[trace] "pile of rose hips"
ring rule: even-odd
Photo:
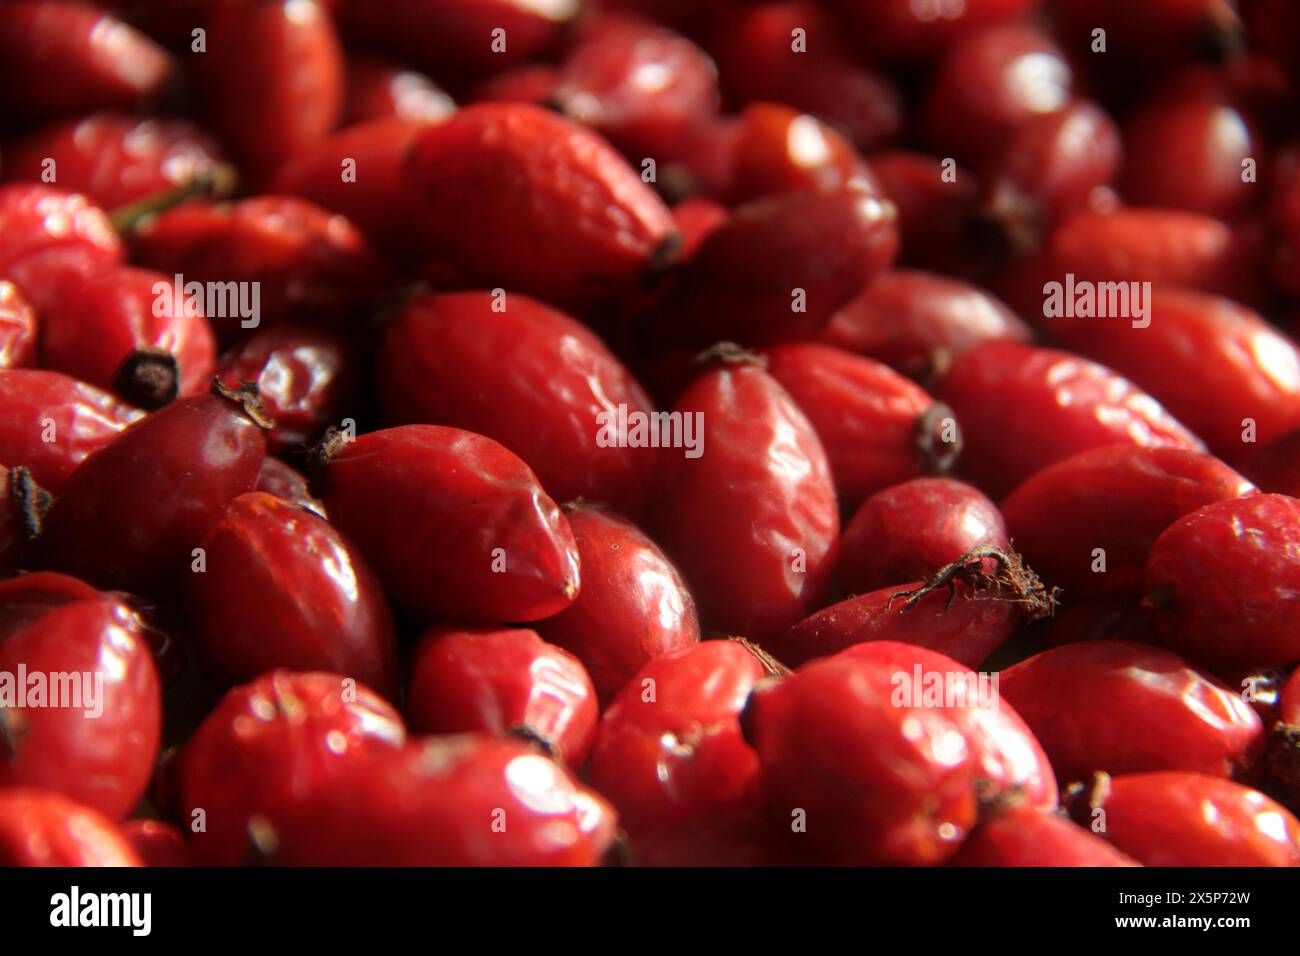
[[[0,6],[0,862],[5,864],[629,864],[1300,865],[1300,604],[1300,232],[1300,5],[1283,0],[146,0],[17,0]],[[1135,296],[1119,315],[1046,308],[1052,282]],[[990,701],[950,695],[997,678]]]

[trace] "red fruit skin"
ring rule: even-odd
[[[1202,83],[1194,85],[1178,77],[1161,85],[1125,119],[1124,130],[1126,161],[1119,188],[1127,200],[1134,205],[1185,209],[1230,220],[1253,206],[1259,187],[1243,180],[1243,161],[1250,158],[1263,165],[1262,143],[1258,133],[1224,91]]]
[[[788,821],[796,809],[805,811],[808,825],[805,837],[813,856],[821,862],[843,865],[921,865],[939,863],[951,855],[975,820],[976,764],[956,723],[935,709],[893,707],[890,700],[893,666],[883,661],[842,655],[807,665],[788,678],[757,689],[742,718],[747,738],[759,755],[763,785],[773,818]]]
[[[977,825],[948,864],[952,866],[973,867],[1131,867],[1139,864],[1087,830],[1053,813],[1022,806],[1011,809]]]
[[[318,787],[277,826],[279,850],[272,858],[279,865],[300,866],[597,866],[614,840],[616,823],[614,811],[600,796],[576,783],[560,766],[522,742],[499,740],[482,735],[425,738],[401,750],[353,765],[331,785]]]
[[[347,84],[345,105],[341,125],[345,127],[370,120],[390,118],[427,122],[437,122],[445,119],[454,112],[456,105],[452,98],[426,75],[380,60],[356,56],[347,60]]]
[[[54,792],[13,786],[0,791],[0,867],[136,867],[144,865],[130,843],[119,834],[111,822],[93,809],[80,805]]]
[[[1245,418],[1255,423],[1255,441],[1265,443],[1300,425],[1300,349],[1255,312],[1230,300],[1187,289],[1158,286],[1152,288],[1147,304],[1149,327],[1135,327],[1132,320],[1109,318],[1065,318],[1052,320],[1054,335],[1064,346],[1112,367],[1143,387],[1230,463],[1238,461],[1254,448],[1244,438]]]
[[[941,470],[942,463],[960,447],[960,435],[954,422],[951,432],[953,443],[945,445],[942,436],[944,412],[923,389],[877,361],[814,343],[791,343],[766,350],[767,372],[782,385],[808,417],[826,450],[839,499],[850,508],[871,494],[931,470]]]
[[[586,667],[602,703],[609,701],[647,662],[665,654],[695,645],[701,638],[695,603],[680,571],[650,538],[629,521],[606,511],[578,506],[566,510],[583,572],[583,586],[574,603],[559,613],[536,624],[541,637],[573,654]]]
[[[907,62],[932,62],[942,53],[981,28],[1018,19],[1034,6],[1033,0],[967,0],[960,8],[952,7],[935,17],[935,9],[907,0],[833,0],[832,8],[856,26],[855,35],[867,53],[875,57]]]
[[[157,94],[176,67],[171,57],[150,39],[112,15],[87,4],[53,0],[25,1],[0,5],[0,112],[10,117],[45,120],[54,115],[72,115],[102,108],[131,109],[142,99]]]
[[[898,229],[900,240],[898,260],[901,265],[943,272],[968,271],[979,252],[969,239],[969,228],[980,199],[980,184],[974,174],[956,166],[946,178],[942,157],[897,150],[874,154],[870,157],[871,171],[898,210]]]
[[[413,249],[414,229],[409,219],[410,194],[401,187],[406,183],[403,167],[413,139],[429,124],[419,121],[388,118],[353,125],[304,149],[284,161],[267,187],[270,193],[302,197],[323,208],[342,215],[362,229],[366,237],[394,261],[413,268],[420,264],[418,251]],[[345,182],[341,174],[345,160],[354,160],[358,174],[354,181]]]
[[[393,700],[398,689],[395,634],[392,617],[379,583],[355,547],[321,517],[267,493],[254,492],[236,497],[203,538],[204,570],[197,571],[192,563],[183,581],[183,603],[194,644],[228,685],[246,682],[269,670],[328,671],[351,677]]]
[[[989,700],[986,704],[971,687],[971,697],[960,703],[927,706],[928,710],[948,718],[964,736],[975,771],[981,799],[987,801],[1009,798],[1020,799],[1039,811],[1055,809],[1058,802],[1057,781],[1047,755],[1027,724],[999,693],[996,685],[990,684]],[[886,641],[874,641],[849,648],[836,657],[877,664],[889,669],[894,687],[902,687],[904,675],[914,680],[917,668],[924,674],[948,674],[960,672],[963,665],[948,656],[911,644]]]
[[[0,278],[0,369],[18,368],[35,364],[37,339],[37,324],[35,312],[13,283]]]
[[[945,55],[926,90],[919,121],[927,145],[941,156],[954,156],[961,162],[981,166],[1006,137],[1030,119],[1063,109],[1069,98],[1073,73],[1050,36],[1026,24],[1006,24],[970,33]]]
[[[865,67],[841,48],[839,32],[820,9],[806,2],[780,2],[743,6],[724,20],[729,26],[711,38],[711,49],[720,62],[722,86],[729,102],[737,106],[760,100],[777,102],[814,115],[837,128],[861,150],[877,148],[897,139],[903,120],[903,102],[899,91],[885,74]],[[794,29],[802,29],[807,49],[798,53],[794,48]]]
[[[42,672],[50,683],[46,705],[0,707],[0,749],[7,758],[0,763],[0,787],[33,787],[57,791],[115,820],[125,817],[143,795],[152,773],[160,739],[161,696],[157,671],[137,618],[125,604],[105,594],[74,600],[42,598],[17,586],[4,600],[16,597],[20,604],[5,620],[0,635],[0,671],[16,676],[23,665],[28,676]],[[76,689],[53,687],[56,674],[83,675]],[[62,706],[47,706],[57,692]],[[85,674],[91,674],[89,687],[84,686]]]
[[[546,110],[526,104],[481,103],[465,107],[441,124],[427,126],[415,135],[403,174],[407,218],[418,224],[418,248],[437,275],[449,272],[462,282],[516,290],[561,303],[604,298],[636,286],[643,279],[653,256],[674,229],[669,211],[637,173],[597,135]],[[512,226],[507,232],[497,227],[507,220]]]
[[[520,102],[543,106],[549,103],[559,82],[560,70],[551,64],[529,64],[510,69],[494,76],[475,86],[468,97],[470,101]]]
[[[816,117],[776,103],[757,102],[750,105],[740,114],[734,141],[734,166],[730,179],[730,202],[739,203],[774,193],[804,190],[836,191],[854,185],[880,192],[865,163],[848,141]]]
[[[1105,111],[1090,100],[1072,99],[1057,111],[1034,116],[1017,126],[991,161],[985,175],[989,183],[981,213],[1000,225],[1013,251],[1039,248],[1045,235],[1077,213],[1091,209],[1096,193],[1114,182],[1121,164],[1123,148],[1118,127]]]
[[[577,0],[541,4],[521,0],[388,0],[343,0],[337,13],[343,35],[366,46],[377,47],[418,64],[435,75],[483,74],[496,72],[540,57],[555,47],[580,10]],[[495,29],[505,31],[505,49],[494,48]]]
[[[805,338],[814,333],[890,264],[898,247],[894,205],[868,190],[854,188],[827,192],[811,191],[776,195],[750,202],[734,210],[730,218],[706,237],[681,274],[679,284],[653,319],[651,335],[659,346],[689,345],[703,347],[725,340],[756,347]]]
[[[1007,548],[1007,531],[997,506],[973,486],[945,478],[917,478],[884,489],[865,499],[843,531],[837,572],[842,589],[851,594],[859,594],[912,580],[926,579],[979,544]]]
[[[182,834],[176,827],[163,821],[151,820],[131,820],[121,826],[120,833],[139,857],[145,866],[172,868],[194,866],[194,855]]]
[[[553,497],[564,502],[580,497],[609,504],[625,515],[635,516],[643,509],[653,473],[654,453],[648,449],[607,445],[602,415],[617,419],[622,405],[630,415],[654,415],[655,407],[632,375],[589,329],[565,315],[519,293],[500,297],[486,291],[417,296],[402,304],[385,324],[376,360],[375,381],[387,422],[442,424],[477,432],[504,444],[527,462]]]
[[[580,661],[566,651],[543,641],[534,630],[523,628],[464,628],[454,625],[438,625],[426,632],[413,653],[407,701],[407,720],[412,732],[431,735],[482,732],[504,737],[517,732],[526,739],[543,742],[568,767],[581,768],[595,736],[598,711],[595,687]]]
[[[966,667],[977,667],[1014,633],[1022,620],[1018,606],[989,592],[972,596],[963,585],[958,585],[958,595],[949,609],[946,588],[924,596],[912,609],[904,609],[905,597],[896,595],[921,586],[921,582],[904,582],[853,597],[831,605],[792,625],[784,634],[764,642],[764,646],[784,662],[795,666],[817,658],[832,655],[863,642],[892,641],[937,651],[962,663]]]
[[[317,327],[336,327],[349,323],[391,281],[390,269],[351,222],[312,203],[285,196],[260,196],[229,205],[188,204],[163,213],[147,222],[134,235],[133,254],[137,261],[169,275],[181,274],[185,281],[259,283],[258,322],[268,325],[297,322]],[[234,314],[212,320],[222,341],[232,340],[252,320]]]
[[[107,216],[83,195],[65,192],[42,184],[18,183],[0,187],[0,276],[13,281],[39,315],[57,296],[57,281],[51,281],[51,275],[65,269],[87,273],[120,264],[123,258],[122,245]],[[0,12],[12,9],[12,5],[5,5]]]
[[[1001,672],[1000,691],[1022,716],[1044,747],[1061,781],[1086,781],[1094,770],[1118,774],[1174,769],[1228,778],[1248,768],[1260,754],[1265,733],[1260,718],[1235,690],[1194,669],[1174,653],[1144,645],[1122,641],[1094,641],[1064,645],[1044,651]],[[1104,699],[1105,708],[1094,704]]]
[[[1099,807],[1104,811],[1104,830],[1095,830],[1113,845],[1146,866],[1300,866],[1300,822],[1285,809],[1257,791],[1227,780],[1188,772],[1164,771],[1126,775],[1111,779]]]
[[[278,459],[268,456],[263,461],[257,484],[254,490],[271,494],[299,507],[315,512],[323,517],[327,516],[324,506],[311,494],[307,478],[291,466]]]
[[[400,748],[406,739],[401,718],[392,707],[364,686],[347,685],[340,674],[273,672],[227,693],[181,751],[177,769],[181,818],[192,828],[189,838],[199,864],[231,866],[265,858],[271,852],[276,826],[292,815],[314,790],[336,784],[350,765],[367,763],[370,756]],[[194,829],[201,808],[206,830]]]
[[[649,22],[626,16],[606,16],[589,25],[581,39],[569,50],[560,67],[552,101],[568,119],[592,127],[633,160],[651,155],[693,127],[716,115],[718,108],[717,70],[708,55],[688,39]]]
[[[207,25],[207,49],[196,61],[200,91],[209,124],[240,165],[241,170],[255,182],[264,181],[282,162],[332,132],[341,115],[344,101],[345,70],[342,50],[329,13],[317,0],[237,0],[216,6]]]
[[[1084,451],[1035,473],[1000,504],[1008,532],[1017,549],[1044,579],[1063,588],[1070,598],[1114,598],[1135,601],[1141,597],[1147,556],[1159,535],[1178,518],[1213,502],[1255,493],[1258,489],[1239,474],[1211,455],[1179,448],[1118,445]],[[1104,573],[1096,571],[1098,547],[1104,551]]]
[[[683,448],[662,448],[658,464],[651,531],[684,573],[697,599],[704,626],[762,641],[781,632],[826,600],[835,561],[839,534],[838,506],[828,458],[810,422],[783,388],[760,367],[744,363],[707,370],[681,396],[674,411],[697,422],[698,458],[687,458]],[[727,495],[727,508],[718,508],[720,495]]]
[[[121,401],[116,396],[57,372],[31,369],[0,369],[0,461],[28,466],[39,485],[56,494],[73,470],[91,453],[109,442],[130,424],[143,416],[143,412]]]
[[[1300,609],[1293,597],[1300,587],[1300,501],[1283,495],[1261,494],[1215,502],[1181,518],[1163,532],[1152,547],[1146,566],[1147,601],[1161,611],[1156,622],[1163,641],[1174,651],[1213,668],[1287,665],[1300,659]]]
[[[909,376],[918,379],[958,354],[984,343],[998,341],[1028,343],[1033,335],[1030,328],[996,297],[981,288],[940,274],[896,268],[884,271],[862,293],[837,312],[815,337],[817,342],[876,359]]]
[[[65,373],[100,388],[115,389],[118,370],[136,349],[168,353],[175,360],[179,374],[176,384],[180,396],[198,395],[208,387],[216,367],[216,344],[211,326],[200,310],[191,308],[185,301],[175,302],[171,292],[173,278],[150,270],[116,267],[86,278],[76,278],[64,283],[58,307],[42,313],[40,348],[41,367]]]
[[[365,434],[345,443],[313,480],[333,522],[357,544],[392,597],[416,610],[472,621],[530,622],[556,614],[572,603],[579,590],[578,552],[567,521],[524,462],[492,439],[459,429],[430,425],[406,425]]]
[[[300,325],[286,325],[269,328],[256,333],[222,357],[219,376],[229,387],[237,388],[241,382],[250,381],[256,384],[267,414],[276,424],[267,434],[268,448],[274,452],[295,449],[319,436],[330,423],[336,422],[356,394],[357,376],[349,341],[338,333]]]
[[[1277,710],[1280,720],[1287,725],[1300,727],[1300,677],[1293,673],[1284,686],[1282,691]]]
[[[741,736],[739,716],[754,687],[767,673],[759,659],[739,642],[720,639],[673,651],[649,661],[611,702],[601,719],[587,774],[590,783],[612,802],[635,844],[650,844],[677,830],[702,831],[731,824],[743,815],[752,828],[759,803],[758,758]]]
[[[147,417],[87,458],[65,482],[44,523],[44,533],[34,546],[37,565],[73,574],[102,587],[152,595],[163,594],[190,567],[191,552],[231,500],[255,487],[266,448],[261,429],[229,400],[209,393],[178,400]]]
[[[47,159],[54,160],[58,187],[87,195],[104,208],[113,209],[184,185],[211,173],[223,158],[216,141],[189,121],[138,117],[110,112],[99,113],[46,126],[18,139],[5,153],[5,180],[41,181]]]
[[[1259,486],[1263,491],[1300,497],[1300,427],[1259,446],[1243,458],[1240,464],[1241,471]]]
[[[1171,446],[1204,452],[1204,445],[1154,399],[1114,371],[1065,352],[1011,343],[990,343],[965,352],[954,361],[935,396],[950,406],[962,426],[963,446],[959,470],[989,496],[1001,497],[1037,472],[1080,451],[1108,445]]]
[[[1047,277],[1058,282],[1071,272],[1078,281],[1145,281],[1182,285],[1250,303],[1259,300],[1263,257],[1256,236],[1249,228],[1233,228],[1219,219],[1188,211],[1133,207],[1082,213],[1071,218],[1052,234],[1044,258]],[[1043,300],[1040,286],[1034,290],[1039,306]]]

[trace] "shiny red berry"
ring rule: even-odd
[[[333,522],[358,544],[387,591],[401,603],[425,612],[474,620],[520,622],[548,617],[571,605],[580,588],[578,554],[568,522],[523,461],[492,439],[459,429],[432,425],[407,425],[348,438],[339,432],[323,445],[314,485]]]
[[[580,661],[566,651],[542,640],[534,630],[523,628],[464,628],[454,625],[438,625],[428,631],[413,652],[407,702],[407,718],[411,731],[422,734],[454,734],[480,731],[503,737],[513,734],[544,746],[568,767],[582,768],[595,735],[598,710],[595,687]]]
[[[1019,805],[982,821],[975,827],[958,852],[948,863],[952,866],[985,867],[1127,867],[1139,864],[1087,830],[1053,813]]]
[[[59,867],[137,867],[145,865],[130,842],[120,834],[110,821],[94,810],[47,790],[13,787],[0,790],[0,865],[8,867],[24,866]]]
[[[37,332],[36,316],[33,310],[12,282],[0,278],[0,370],[35,365]]]

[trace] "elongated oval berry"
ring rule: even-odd
[[[537,630],[544,638],[574,654],[587,669],[602,701],[610,700],[650,659],[697,644],[700,632],[695,603],[681,573],[650,538],[636,526],[614,514],[594,508],[579,506],[566,509],[583,571],[583,586],[574,602],[558,614],[537,623]]]
[[[1043,468],[1085,449],[1117,444],[1165,445],[1203,451],[1204,445],[1153,398],[1113,370],[1065,352],[1011,343],[993,343],[967,351],[953,362],[936,395],[951,407],[962,426],[963,447],[959,470],[990,496],[1001,496]]]
[[[602,797],[580,785],[563,768],[525,743],[475,734],[425,738],[398,751],[349,766],[339,779],[317,788],[275,827],[273,862],[284,865],[387,866],[589,866],[599,865],[615,838],[616,814]]]
[[[567,316],[523,295],[468,292],[415,297],[402,305],[386,323],[376,362],[375,379],[387,421],[395,424],[424,423],[448,425],[477,432],[497,440],[526,461],[552,496],[564,502],[579,497],[608,504],[633,517],[642,510],[653,471],[654,453],[637,445],[627,423],[649,422],[656,410],[631,374],[590,330]]]
[[[1147,298],[1145,316],[1140,319],[1075,317],[1052,320],[1053,336],[1067,348],[1112,367],[1146,390],[1228,462],[1236,462],[1253,450],[1253,442],[1267,442],[1300,425],[1300,349],[1252,310],[1226,299],[1187,289],[1156,285]]]
[[[0,461],[29,468],[37,482],[52,493],[57,493],[68,476],[91,453],[109,442],[130,424],[143,416],[142,411],[122,401],[116,396],[57,372],[32,369],[0,369]]]
[[[775,195],[750,202],[734,210],[730,218],[707,236],[682,272],[679,283],[652,319],[650,334],[656,344],[706,346],[725,339],[750,347],[809,337],[861,291],[891,262],[898,245],[893,205],[877,193],[857,187],[828,192],[809,191]]]
[[[484,73],[541,57],[555,46],[580,12],[579,0],[550,0],[541,4],[532,0],[423,0],[414,4],[406,0],[344,0],[335,4],[344,36],[368,46],[386,50],[434,71]],[[494,44],[494,29],[502,29],[507,42]]]
[[[643,280],[653,257],[674,230],[668,209],[625,161],[595,134],[544,109],[524,104],[481,103],[466,107],[441,124],[428,126],[414,135],[404,179],[411,191],[406,214],[421,223],[416,239],[432,270],[449,270],[462,281],[517,290],[559,302],[586,301],[634,288]]]
[[[1181,448],[1116,445],[1085,451],[1040,470],[1001,502],[1008,533],[1033,567],[1072,598],[1095,597],[1140,598],[1147,556],[1159,535],[1178,518],[1212,502],[1254,493],[1254,485],[1213,456]]]
[[[1217,667],[1286,665],[1300,659],[1300,604],[1294,597],[1300,590],[1300,500],[1283,495],[1262,494],[1217,501],[1179,519],[1163,532],[1152,547],[1146,566],[1147,601],[1160,611],[1156,623],[1165,644],[1194,661]]]
[[[534,630],[523,628],[465,628],[455,625],[438,625],[426,632],[413,653],[406,714],[411,731],[422,734],[488,733],[501,737],[512,734],[542,744],[568,767],[581,768],[595,736],[598,711],[595,687],[580,661],[564,650],[542,640]]]
[[[863,160],[848,141],[816,117],[779,104],[760,102],[749,105],[740,115],[734,142],[734,167],[732,171],[730,200],[735,204],[773,193],[813,189],[838,190],[855,183],[879,190]]]
[[[1128,114],[1124,126],[1125,165],[1120,187],[1126,199],[1134,205],[1186,209],[1230,220],[1253,205],[1259,188],[1243,176],[1244,161],[1265,162],[1260,134],[1220,87],[1199,81],[1195,74],[1186,77],[1176,74],[1161,84]]]
[[[740,733],[739,716],[754,686],[775,667],[740,640],[713,640],[651,660],[615,699],[602,717],[587,774],[590,782],[618,808],[620,823],[629,835],[628,853],[634,865],[754,865],[786,858],[781,829],[771,827],[764,816],[758,776],[758,757]]]
[[[236,865],[262,860],[275,851],[275,826],[284,818],[296,814],[298,805],[317,788],[335,783],[350,764],[367,762],[369,756],[402,747],[406,733],[397,711],[364,685],[347,684],[344,676],[320,672],[295,674],[281,669],[228,692],[181,750],[176,769],[179,811],[183,820],[194,820],[194,811],[203,810],[204,830],[194,830],[190,840],[202,865]]]
[[[1048,649],[1001,672],[1000,691],[1032,728],[1062,782],[1089,780],[1094,770],[1117,774],[1178,769],[1228,778],[1249,768],[1263,748],[1263,723],[1238,692],[1199,672],[1175,654],[1154,647],[1122,641],[1089,641]]]
[[[716,67],[706,53],[688,39],[649,22],[626,16],[613,15],[600,18],[586,26],[580,40],[569,50],[561,65],[551,101],[567,118],[592,127],[630,157],[650,156],[717,112],[719,101]]]
[[[578,552],[568,522],[523,461],[492,439],[460,429],[431,425],[407,425],[361,435],[354,440],[328,439],[313,483],[333,522],[356,542],[391,596],[417,610],[470,620],[521,622],[557,614],[572,603],[579,590]]]
[[[962,281],[933,273],[903,269],[889,269],[879,275],[864,292],[838,311],[816,337],[818,342],[876,359],[911,377],[921,378],[937,368],[943,369],[951,358],[984,342],[1001,341],[1028,343],[1033,335],[1029,327],[991,293]]]
[[[1115,847],[1147,866],[1300,866],[1300,821],[1278,804],[1254,789],[1220,778],[1179,771],[1160,771],[1100,779],[1091,789],[1079,810],[1088,813],[1087,824],[1099,819],[1105,823],[1095,830]]]
[[[1072,77],[1071,70],[1059,49],[1045,33],[1029,25],[1011,24],[980,30],[961,40],[945,57],[928,84],[920,121],[928,144],[940,154],[979,165],[1006,137],[1031,118],[1058,111],[1067,104]]]
[[[321,517],[267,493],[251,492],[235,498],[201,541],[202,562],[192,562],[182,581],[183,605],[195,645],[219,675],[232,684],[251,680],[270,670],[329,671],[350,677],[393,699],[398,689],[395,638],[392,617],[378,581],[354,546]]]
[[[943,478],[918,478],[878,491],[863,502],[843,531],[837,571],[842,588],[853,595],[919,579],[925,579],[980,544],[1007,547],[1006,527],[996,505],[971,485]]]
[[[390,279],[390,271],[350,220],[292,196],[257,196],[231,204],[186,204],[149,219],[133,235],[134,259],[169,276],[182,275],[182,293],[189,298],[189,282],[203,283],[205,296],[210,282],[220,294],[218,313],[209,315],[222,342],[228,342],[242,330],[286,322],[298,322],[316,327],[344,325],[368,308]]]
[[[783,388],[754,362],[744,358],[704,372],[681,396],[672,414],[680,417],[684,447],[661,448],[651,530],[683,570],[697,600],[704,626],[761,640],[780,633],[823,601],[829,589],[839,534],[838,509],[829,461],[812,425]]]
[[[110,821],[94,810],[47,790],[12,787],[0,791],[0,866],[113,867],[142,867],[143,862],[127,840],[116,829]]]
[[[950,593],[946,587],[921,595],[909,606],[909,599],[925,582],[904,582],[852,597],[829,606],[792,625],[785,633],[765,641],[763,645],[792,666],[836,653],[860,643],[883,640],[909,644],[943,653],[969,667],[977,667],[1013,635],[1023,619],[1014,594],[1002,595],[958,581]]]
[[[106,209],[114,209],[214,175],[222,156],[215,140],[189,121],[138,117],[112,112],[104,112],[43,127],[17,140],[5,154],[4,176],[8,180],[41,181],[48,160],[54,163],[60,188],[85,194]]]
[[[1160,282],[1187,286],[1251,303],[1259,299],[1262,259],[1257,236],[1248,229],[1231,227],[1219,219],[1188,211],[1136,207],[1084,212],[1072,217],[1052,233],[1044,254],[1050,280],[1064,283],[1067,273],[1090,282]],[[1041,287],[1036,290],[1042,302]]]
[[[58,0],[25,0],[0,5],[0,112],[10,116],[36,118],[83,113],[100,108],[132,109],[138,101],[157,93],[172,73],[176,63],[160,46],[115,16],[88,4]]]
[[[183,575],[193,559],[192,550],[234,497],[254,489],[265,454],[264,423],[253,394],[224,391],[178,400],[134,424],[82,462],[64,484],[44,523],[43,535],[36,544],[36,560],[44,566],[74,574],[100,586],[159,595]]]
[[[217,4],[206,26],[206,49],[196,60],[200,91],[209,123],[251,179],[261,182],[286,158],[330,133],[342,113],[345,81],[342,50],[327,8],[316,0],[263,0]]]
[[[171,295],[172,277],[147,270],[121,267],[66,281],[57,306],[42,313],[40,351],[42,367],[64,372],[100,388],[114,389],[127,400],[146,408],[155,408],[177,397],[199,394],[209,386],[216,364],[216,339],[201,309]]]
[[[934,401],[923,389],[877,361],[814,343],[791,343],[766,350],[767,372],[782,385],[808,417],[826,451],[839,499],[850,508],[876,491],[923,474],[941,473],[951,468],[961,449],[961,433],[950,410]]]
[[[0,787],[36,787],[57,791],[114,819],[124,818],[142,797],[153,772],[161,731],[161,694],[157,670],[140,622],[126,604],[107,594],[77,596],[48,578],[31,586],[21,577],[9,581],[0,597],[4,608],[0,636],[0,671],[8,676],[9,690],[0,701]],[[51,587],[62,587],[64,594],[50,594]]]
[[[822,862],[849,865],[934,864],[952,855],[975,820],[975,778],[980,771],[957,724],[937,708],[895,706],[891,701],[895,666],[879,660],[840,655],[806,665],[792,676],[757,689],[743,717],[746,736],[758,754],[766,797],[774,817],[788,822],[796,808],[805,811],[810,825],[806,834],[812,857]]]
[[[983,820],[974,828],[957,853],[949,862],[950,866],[984,867],[1129,867],[1140,865],[1088,830],[1052,813],[1020,805]]]
[[[268,449],[281,452],[296,449],[320,436],[328,424],[337,421],[353,397],[359,376],[350,340],[326,329],[297,325],[285,325],[265,329],[256,333],[222,357],[219,374],[228,387],[237,388],[241,382],[250,381],[256,385],[265,410],[275,424],[267,434]]]
[[[36,317],[34,311],[12,282],[0,278],[0,370],[33,365],[36,357],[37,332]]]

